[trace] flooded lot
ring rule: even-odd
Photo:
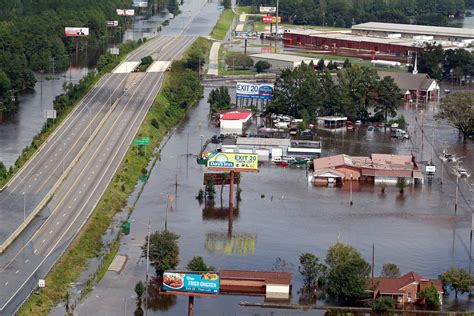
[[[183,269],[193,256],[199,255],[218,269],[271,270],[276,258],[280,257],[293,265],[293,286],[291,302],[298,303],[302,280],[297,270],[299,254],[310,251],[324,260],[327,248],[339,239],[354,246],[369,262],[373,245],[375,245],[375,275],[379,275],[383,263],[391,262],[398,265],[402,273],[414,271],[428,278],[435,278],[452,266],[469,268],[469,240],[473,193],[469,181],[460,181],[460,198],[456,217],[454,213],[455,178],[445,165],[443,185],[436,178],[433,184],[407,188],[402,196],[396,187],[388,187],[383,195],[379,186],[354,185],[353,207],[349,205],[349,192],[347,188],[314,187],[308,183],[305,169],[280,168],[270,164],[263,165],[257,173],[243,173],[241,183],[242,199],[230,222],[226,208],[228,189],[224,189],[224,209],[220,209],[220,190],[218,186],[215,208],[200,205],[195,198],[207,168],[196,164],[195,157],[199,150],[201,134],[206,140],[219,131],[207,125],[208,104],[204,98],[199,105],[190,111],[189,118],[178,127],[162,150],[161,160],[154,169],[132,216],[132,234],[124,237],[120,253],[128,253],[130,262],[120,276],[107,276],[95,290],[97,298],[91,297],[77,309],[88,315],[88,309],[100,301],[111,300],[109,312],[123,310],[124,301],[129,300],[129,306],[133,305],[133,285],[140,279],[144,280],[145,268],[143,260],[138,260],[138,246],[145,240],[146,226],[138,224],[151,220],[153,230],[163,229],[166,217],[169,230],[179,235],[180,259],[179,269]],[[354,155],[367,155],[373,152],[386,153],[416,153],[417,141],[415,136],[409,141],[399,141],[382,132],[367,132],[367,127],[348,132],[343,136],[338,134],[323,135],[323,155],[343,152]],[[240,301],[263,302],[263,297],[220,296],[216,298],[197,298],[195,306],[196,315],[252,315],[256,313],[268,314],[276,311],[238,306]],[[449,150],[464,158],[466,168],[473,170],[472,154],[473,142],[463,144],[451,128],[435,124],[427,114],[423,123],[426,135],[433,135],[428,128],[436,127],[435,144],[445,144]],[[156,313],[170,315],[184,314],[187,307],[187,297],[158,298],[153,306]],[[413,127],[412,117],[421,107],[400,109]],[[456,305],[463,309],[474,308],[464,295]],[[167,196],[176,194],[177,198],[167,216]],[[304,312],[279,310],[277,314],[296,315]],[[424,156],[429,157],[432,148],[425,142]],[[454,308],[448,298],[443,308]],[[323,314],[316,311],[304,314]]]

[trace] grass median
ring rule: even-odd
[[[25,303],[19,311],[19,315],[47,315],[51,309],[66,298],[71,282],[75,281],[86,267],[90,259],[100,257],[106,262],[110,262],[118,248],[113,244],[110,248],[110,254],[103,252],[102,237],[112,222],[114,215],[124,207],[129,196],[133,191],[139,179],[144,173],[149,161],[154,155],[152,150],[140,151],[132,144],[129,149],[117,172],[94,212],[80,233],[53,268],[46,278],[46,287],[35,292]],[[209,50],[210,42],[204,39],[198,39],[180,61],[172,63],[171,71],[167,73],[161,91],[155,100],[138,132],[136,137],[150,137],[150,148],[155,148],[170,129],[183,119],[189,107],[195,105],[203,95],[203,89],[199,81],[199,77],[197,72],[188,68],[191,52],[205,52]],[[97,273],[96,283],[104,275],[106,270],[102,269]]]
[[[230,9],[226,9],[221,13],[220,17],[211,34],[212,38],[216,39],[217,40],[224,40],[229,29],[232,23],[234,15],[234,12]]]

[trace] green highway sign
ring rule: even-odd
[[[135,145],[149,145],[150,141],[151,140],[147,137],[144,138],[135,140]]]

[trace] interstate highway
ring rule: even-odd
[[[120,164],[139,127],[161,86],[164,72],[153,73],[109,74],[96,89],[103,89],[102,93],[91,94],[90,98],[94,100],[91,104],[96,104],[96,112],[105,119],[102,128],[98,129],[97,134],[76,163],[68,176],[60,185],[56,193],[47,205],[48,216],[40,223],[40,227],[29,236],[20,238],[0,257],[0,313],[10,314],[25,299],[58,258],[67,247],[91,214]],[[162,37],[142,47],[144,54],[147,55],[154,50],[160,52],[160,60],[169,61],[177,58],[191,45],[195,38],[190,36],[176,36],[174,37]],[[50,151],[41,156],[43,160],[35,164],[33,160],[27,168],[39,167],[54,157],[54,153],[58,154],[48,167],[62,170],[61,159],[67,156],[56,146],[51,146]],[[14,192],[21,192],[32,183],[44,183],[29,176],[16,178],[21,179]],[[111,88],[117,88],[117,99],[112,108],[104,96]],[[77,127],[76,133],[88,133],[87,124]],[[77,141],[80,137],[72,136],[70,142]],[[136,61],[142,58],[142,54],[135,54]],[[124,92],[122,87],[126,79],[127,84]],[[74,159],[71,151],[68,162]],[[34,190],[41,190],[40,186],[36,184]],[[13,184],[4,192],[8,194]],[[80,145],[76,145],[77,151],[81,150]],[[86,118],[83,123],[91,123]],[[32,174],[36,171],[25,170]],[[74,131],[74,123],[70,127]],[[54,181],[48,179],[47,184]],[[62,127],[69,126],[66,122]],[[39,159],[40,153],[34,160]],[[75,122],[83,122],[79,119]],[[37,179],[41,179],[39,173]]]

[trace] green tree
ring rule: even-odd
[[[343,68],[351,68],[352,66],[352,65],[348,58],[347,57],[344,61],[343,66]]]
[[[221,86],[217,88],[212,90],[211,91],[208,98],[208,102],[210,105],[210,112],[213,113],[232,108],[231,107],[231,99],[228,88],[225,86]]]
[[[4,164],[0,160],[0,179],[6,179],[8,175],[8,172]]]
[[[398,177],[397,180],[396,186],[399,188],[399,191],[402,195],[404,192],[404,190],[407,185],[407,181],[406,178],[402,177]]]
[[[381,277],[386,278],[399,278],[400,276],[400,271],[397,265],[392,263],[384,263],[382,269]]]
[[[445,120],[462,134],[465,142],[469,133],[474,125],[474,92],[457,92],[447,96],[443,101],[440,106],[440,110],[435,117],[440,120]]]
[[[226,56],[225,61],[228,66],[234,69],[239,68],[244,69],[248,69],[248,68],[253,66],[253,61],[251,57],[242,53],[228,53]]]
[[[136,305],[137,303],[137,309],[141,309],[142,297],[145,292],[145,287],[142,281],[141,280],[136,283],[134,290],[137,296],[137,300]]]
[[[335,297],[343,300],[346,302],[353,302],[367,296],[367,282],[369,274],[371,270],[370,266],[364,259],[357,250],[356,250],[351,246],[338,242],[327,250],[326,264],[328,265],[329,271],[327,282],[327,290],[328,294]]]
[[[179,249],[177,241],[179,238],[179,236],[171,232],[167,231],[157,231],[150,235],[150,248],[149,259],[152,265],[155,269],[158,274],[163,274],[164,271],[168,270],[175,269],[179,262]],[[147,240],[142,247],[142,254],[145,258],[147,254]]]
[[[214,270],[214,267],[210,266],[209,266],[206,264],[201,256],[194,256],[188,263],[186,268],[190,271],[197,271],[201,272],[210,271]]]
[[[322,58],[318,60],[317,66],[317,70],[320,71],[324,71],[326,67],[325,64],[325,62],[323,58]]]
[[[433,283],[430,286],[421,291],[420,296],[425,302],[425,303],[428,307],[435,308],[439,308],[440,304],[440,301],[438,292],[436,288]]]
[[[428,73],[429,76],[434,79],[441,80],[442,78],[442,70],[441,66],[445,58],[444,55],[444,51],[441,45],[426,44],[422,52],[418,54],[418,68],[419,72],[424,73]]]
[[[209,200],[214,200],[215,198],[216,191],[215,188],[215,181],[213,177],[210,177],[206,184],[205,188],[205,192],[206,196]]]
[[[224,7],[224,9],[231,9],[232,5],[231,0],[223,0],[222,3]]]
[[[380,80],[377,86],[376,91],[377,94],[376,101],[375,111],[384,117],[384,121],[387,122],[388,117],[395,117],[397,113],[398,106],[400,105],[400,91],[398,87],[395,83],[393,77],[388,76]]]
[[[385,312],[394,307],[394,303],[392,298],[390,297],[381,297],[378,299],[373,301],[371,305],[372,310],[378,312]]]
[[[316,289],[317,287],[325,282],[326,268],[323,264],[319,263],[319,258],[311,253],[302,253],[299,258],[300,264],[298,270],[303,277],[304,285],[305,289],[309,290]]]
[[[450,267],[446,272],[441,275],[441,279],[443,283],[455,292],[455,298],[457,299],[459,293],[461,294],[469,292],[470,289],[473,284],[473,279],[471,275],[466,271],[462,268]]]
[[[260,61],[256,62],[254,67],[256,68],[257,73],[261,73],[270,68],[271,68],[271,64],[269,62],[260,60],[262,61]]]

